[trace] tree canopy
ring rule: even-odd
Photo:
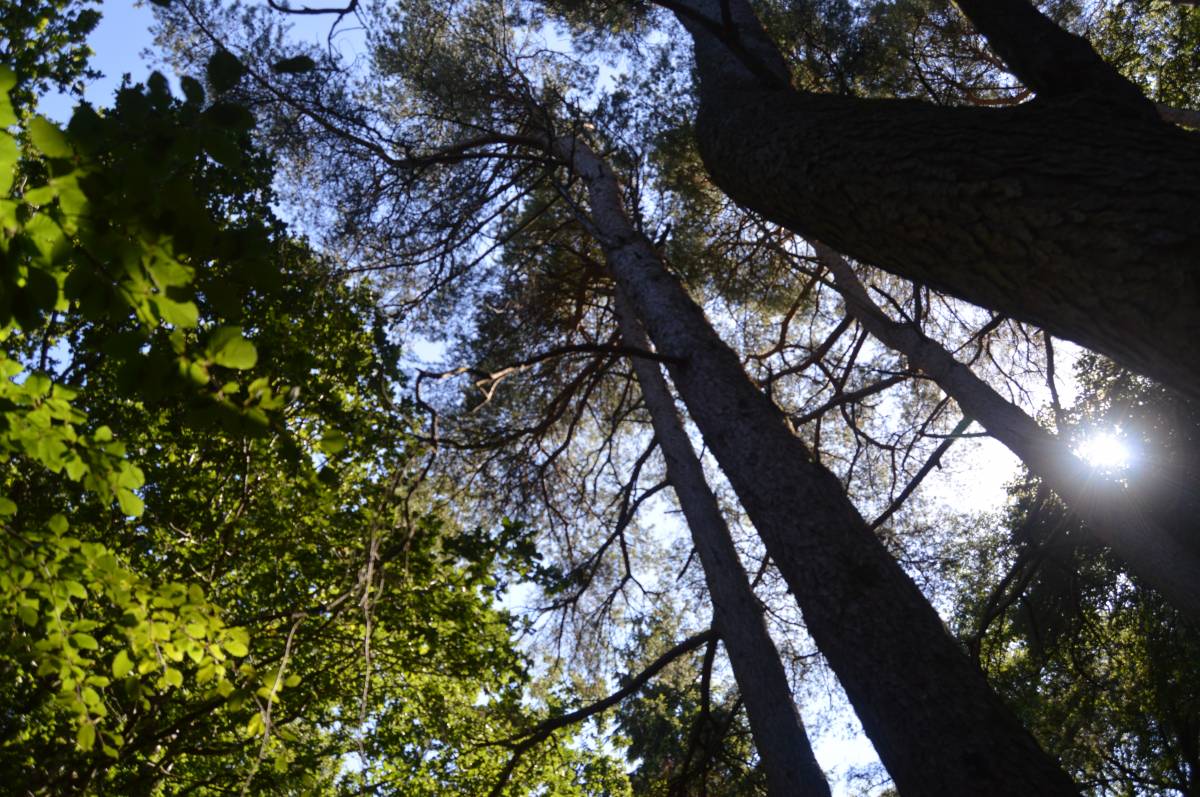
[[[38,114],[46,90],[78,93],[96,75],[87,42],[105,6],[67,0],[0,11],[0,772],[21,794],[460,794],[465,795],[1200,794],[1200,557],[1195,346],[1200,203],[1200,10],[1187,3],[857,0],[402,0],[321,4],[154,0],[157,71],[57,123]],[[999,511],[937,498],[974,459],[962,441],[990,435],[1023,463]],[[828,730],[853,712],[881,763],[852,772]]]

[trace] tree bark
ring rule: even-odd
[[[934,380],[970,416],[1021,459],[1085,523],[1085,527],[1102,544],[1111,548],[1137,577],[1160,592],[1171,603],[1194,618],[1200,619],[1200,557],[1177,539],[1169,519],[1160,517],[1156,505],[1140,501],[1136,490],[1112,479],[1099,477],[1073,454],[1067,444],[1040,426],[1035,419],[1004,398],[937,342],[922,334],[916,327],[895,322],[874,304],[847,262],[823,244],[814,243],[820,262],[830,270],[852,316],[879,341],[906,356],[910,363]]]
[[[759,63],[769,42],[743,0],[728,0],[737,32],[720,37],[698,20],[717,13],[718,0],[684,0],[671,4],[694,39],[701,98],[695,127],[700,153],[716,185],[737,202],[808,238],[820,240],[853,257],[1073,340],[1194,397],[1200,392],[1200,280],[1200,137],[1134,109],[1134,101],[1102,96],[1095,90],[1057,93],[1014,108],[939,108],[915,101],[838,97],[800,92],[761,77],[726,42],[753,42]]]
[[[631,360],[665,461],[668,477],[690,529],[713,604],[714,626],[726,647],[738,686],[745,702],[755,744],[768,780],[770,794],[774,797],[830,794],[829,787],[814,755],[777,650],[768,633],[760,607],[747,578],[720,509],[679,416],[658,362],[636,357]],[[621,290],[617,290],[616,307],[621,335],[627,345],[648,351],[651,343]]]
[[[882,760],[902,793],[909,795],[1077,795],[1072,783],[992,692],[911,579],[903,572],[848,500],[836,477],[813,459],[780,410],[750,381],[735,353],[724,344],[645,237],[635,232],[625,212],[615,174],[580,142],[560,138],[553,149],[587,185],[592,224],[615,277],[660,353],[685,363],[670,369],[676,387],[800,606],[809,632],[839,679]]]

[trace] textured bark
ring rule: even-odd
[[[659,364],[648,359],[634,357],[632,363],[664,458],[668,477],[690,529],[713,604],[714,626],[724,644],[746,707],[755,744],[768,780],[770,794],[774,797],[798,795],[830,795],[829,787],[817,762],[789,688],[787,676],[765,624],[760,607],[741,564],[727,526],[679,416]],[[621,291],[617,293],[617,311],[621,334],[626,344],[646,351],[651,347],[642,327]]]
[[[1007,400],[957,360],[946,349],[913,326],[894,322],[872,302],[848,264],[837,253],[820,244],[814,244],[821,263],[831,270],[849,312],[868,331],[887,346],[905,355],[911,364],[933,379],[962,409],[1015,454],[1085,522],[1085,527],[1099,542],[1111,548],[1135,575],[1158,591],[1179,609],[1200,620],[1200,557],[1177,538],[1170,519],[1161,517],[1157,505],[1140,501],[1136,491],[1116,481],[1098,477],[1069,449],[1067,444],[1040,426],[1033,418]]]
[[[626,293],[660,354],[686,363],[670,369],[678,391],[801,608],[809,632],[841,682],[870,739],[901,792],[907,795],[1077,795],[1075,787],[989,688],[914,583],[895,562],[846,497],[836,476],[812,459],[803,442],[795,436],[783,413],[749,380],[736,354],[719,339],[701,310],[666,268],[647,239],[635,232],[623,208],[620,190],[612,171],[581,144],[561,139],[554,148],[588,187],[592,223],[619,286]]]
[[[692,15],[679,15],[693,36],[700,80],[700,104],[696,128],[700,153],[715,183],[735,201],[786,227],[865,262],[1043,328],[1095,350],[1195,397],[1200,391],[1200,259],[1200,136],[1086,91],[1001,109],[937,107],[914,101],[865,99],[808,94],[786,88],[766,88],[741,58]],[[757,23],[740,26],[738,40],[766,42]],[[713,14],[715,2],[687,0],[697,14]],[[749,13],[743,0],[729,0],[737,20]]]

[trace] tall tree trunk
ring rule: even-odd
[[[660,353],[684,362],[670,370],[677,389],[801,608],[810,634],[838,677],[881,758],[902,793],[909,795],[1065,795],[1078,793],[1070,781],[989,688],[912,580],[904,573],[850,503],[835,475],[813,460],[803,442],[795,436],[783,413],[749,380],[735,353],[723,343],[678,281],[666,269],[651,244],[634,230],[624,210],[616,175],[579,141],[560,138],[553,147],[588,187],[592,223],[621,290],[625,291]]]
[[[846,260],[819,242],[815,246],[820,262],[831,271],[849,312],[868,331],[887,346],[905,355],[911,363],[933,379],[962,409],[1015,454],[1085,522],[1085,527],[1103,544],[1111,548],[1141,580],[1158,590],[1166,599],[1191,616],[1200,620],[1200,558],[1177,538],[1171,519],[1162,517],[1158,507],[1138,500],[1137,491],[1111,479],[1099,478],[1075,456],[1067,444],[1040,426],[1034,419],[1000,395],[938,343],[921,333],[915,326],[894,322],[873,303]]]
[[[867,99],[811,94],[790,89],[782,62],[744,0],[681,0],[669,4],[693,36],[700,80],[700,105],[695,127],[701,155],[715,183],[735,201],[788,228],[863,261],[1045,329],[1083,345],[1191,395],[1200,396],[1200,253],[1200,137],[1153,118],[1117,77],[1104,78],[1075,45],[1075,58],[1032,57],[1014,44],[1028,28],[1044,39],[1053,23],[987,12],[993,0],[961,3],[981,20],[983,30],[1047,95],[1018,107],[1001,109],[937,107],[915,101]],[[1075,77],[1054,78],[1074,63]],[[1003,5],[1029,6],[1024,0],[1004,0]],[[731,10],[722,22],[721,5]]]
[[[769,635],[759,605],[743,569],[729,531],[680,418],[658,362],[634,356],[632,362],[667,469],[667,474],[689,527],[702,566],[713,605],[714,625],[727,650],[734,674],[746,706],[755,743],[768,779],[771,796],[830,795],[829,787],[816,760],[791,692],[778,652]],[[617,291],[616,304],[621,336],[628,345],[641,349],[650,349],[646,334],[621,290]]]

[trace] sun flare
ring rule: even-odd
[[[1099,432],[1091,435],[1082,442],[1076,450],[1077,455],[1092,467],[1108,470],[1119,470],[1127,468],[1131,461],[1131,451],[1128,445],[1115,432]]]

